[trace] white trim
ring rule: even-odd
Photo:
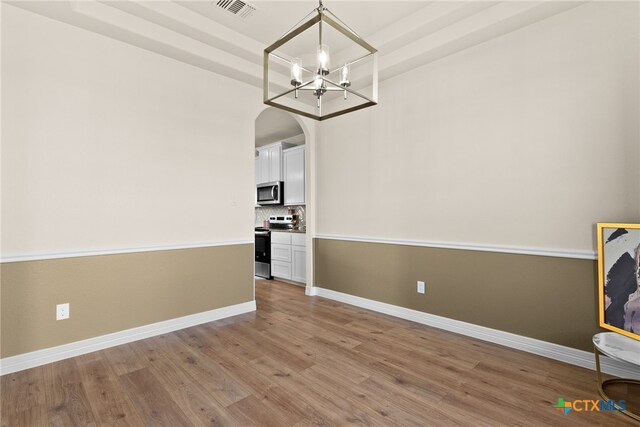
[[[125,330],[58,346],[0,359],[0,376],[65,359],[115,346],[209,322],[254,311],[256,310],[256,300],[247,302],[208,311],[185,316]]]
[[[593,353],[511,333],[468,323],[418,311],[376,301],[322,288],[315,288],[318,296],[334,300],[430,326],[527,352],[590,369],[595,371],[595,361]],[[629,364],[616,361],[606,357],[601,357],[601,367],[603,372],[619,377],[640,379],[640,371],[631,369]]]
[[[317,294],[317,288],[315,287],[316,286],[306,285],[305,290],[305,295],[308,296],[316,296]]]
[[[315,234],[314,238],[322,239],[389,244],[425,247],[479,251],[543,256],[569,258],[594,260],[597,259],[597,253],[593,251],[574,249],[559,249],[532,247],[526,247],[495,245],[486,244],[466,243],[445,242],[402,239],[395,239],[375,237],[366,237],[350,236],[327,234]]]
[[[0,257],[0,263],[18,262],[42,260],[92,256],[121,254],[158,251],[199,248],[248,244],[253,244],[255,240],[245,240],[213,241],[205,242],[151,246],[120,248],[99,249],[89,250],[80,250],[72,252],[42,253],[44,254],[18,254]]]

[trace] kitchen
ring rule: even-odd
[[[306,285],[306,186],[308,182],[305,164],[306,152],[305,137],[302,129],[292,116],[279,110],[267,109],[256,119],[255,196],[255,275],[257,279],[273,279],[301,286]]]

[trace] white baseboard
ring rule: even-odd
[[[593,353],[511,333],[447,318],[343,293],[316,287],[315,294],[319,296],[419,323],[520,350],[590,369],[595,371],[595,361]],[[628,364],[616,361],[607,357],[601,357],[601,368],[603,372],[619,377],[640,379],[640,370],[634,369]]]
[[[256,300],[221,308],[146,325],[58,346],[0,359],[0,376],[88,353],[158,335],[217,320],[250,312],[256,310]]]

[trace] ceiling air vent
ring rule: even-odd
[[[250,4],[240,0],[218,0],[215,5],[236,16],[240,18],[245,19],[252,15],[256,11],[256,7]]]

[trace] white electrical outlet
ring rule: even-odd
[[[69,303],[65,303],[63,304],[58,304],[56,307],[56,320],[61,320],[68,319],[70,316],[70,305]]]
[[[423,281],[417,281],[417,292],[421,294],[424,294],[425,292],[425,282]]]

